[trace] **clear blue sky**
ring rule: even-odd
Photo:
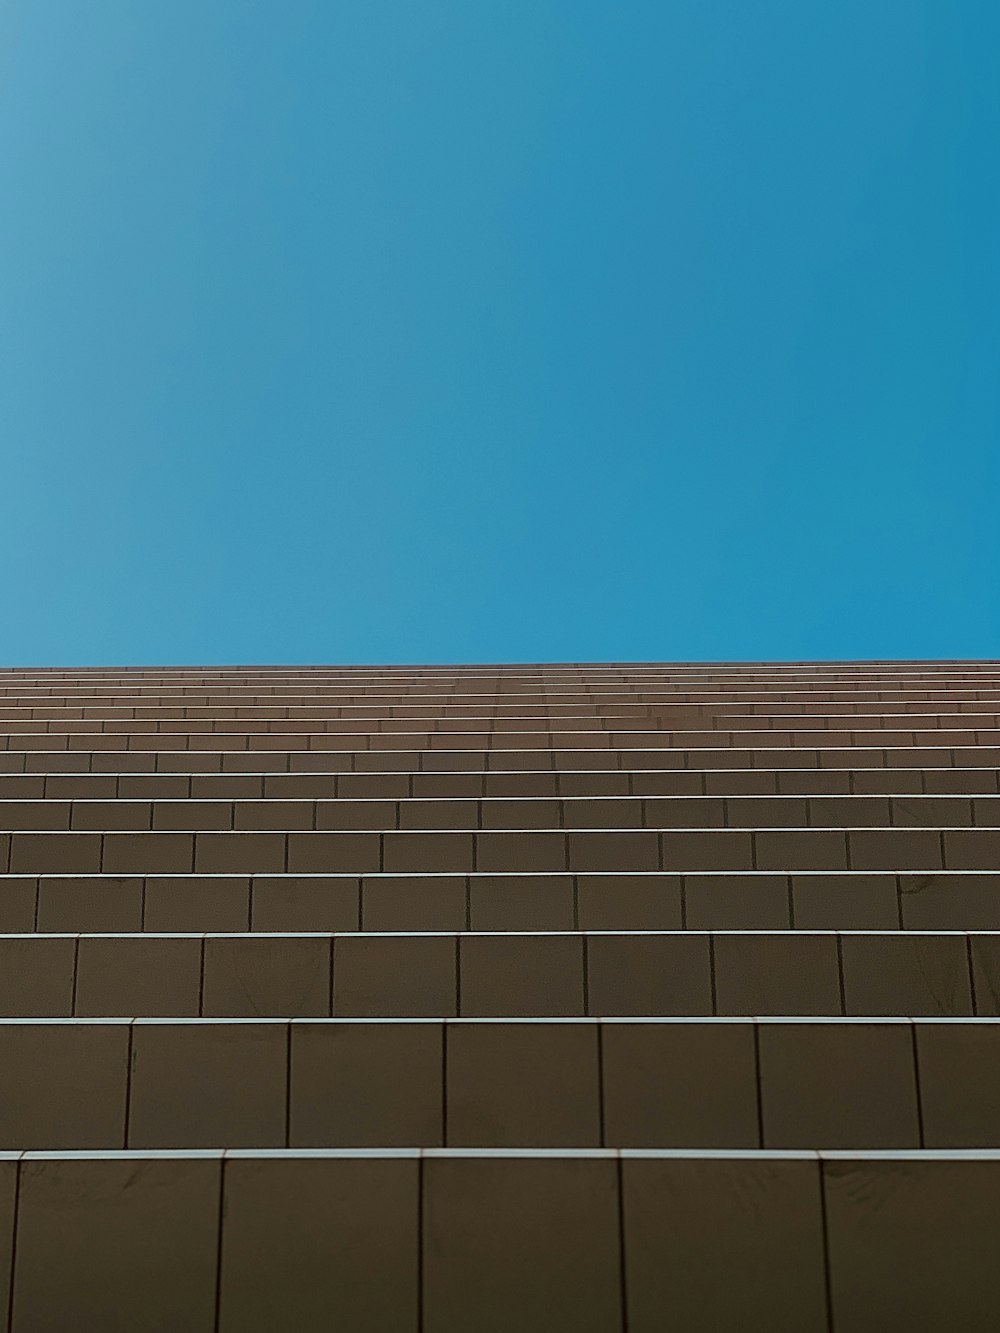
[[[1000,656],[1000,9],[995,0],[358,0],[10,0],[0,8],[0,663],[13,664]]]

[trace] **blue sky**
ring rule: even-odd
[[[0,663],[297,662],[1000,656],[1000,5],[972,0],[350,0],[11,0],[0,8]]]

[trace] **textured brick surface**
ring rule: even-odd
[[[498,1329],[821,1331],[995,1329],[1000,1232],[1000,666],[991,662],[0,670],[0,1333],[56,1328],[234,1330],[344,1327],[445,1333]]]

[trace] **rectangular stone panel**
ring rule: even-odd
[[[35,929],[36,915],[37,877],[28,875],[22,876],[5,876],[0,879],[0,931],[7,933],[29,932]],[[0,838],[0,856],[5,856],[5,849]]]
[[[846,1014],[851,1015],[878,1016],[968,1016],[973,1013],[967,940],[962,934],[916,934],[896,932],[889,934],[843,934],[841,944]]]
[[[463,1017],[517,1017],[584,1016],[585,979],[583,939],[577,934],[541,935],[511,933],[504,935],[464,935],[459,942],[460,974],[460,1012]]]
[[[36,936],[28,934],[0,937],[0,1018],[19,1018],[67,1017],[72,1014],[73,1006],[76,942],[72,936]]]
[[[197,1017],[200,1008],[202,943],[198,937],[189,935],[151,936],[142,937],[89,936],[80,939],[77,952],[75,1011],[78,1017]]]
[[[753,868],[753,857],[751,833],[741,830],[667,830],[660,833],[662,870],[674,871],[748,870]],[[617,867],[624,870],[630,867]]]
[[[933,1333],[943,1328],[983,1333],[994,1328],[1000,1301],[1000,1268],[995,1261],[1000,1240],[1000,1217],[996,1205],[1000,1182],[1000,1157],[949,1159],[932,1154],[880,1158],[875,1155],[829,1154],[823,1162],[833,1328],[862,1333],[878,1333],[897,1328]]]
[[[145,881],[144,904],[144,927],[146,931],[166,933],[191,933],[241,931],[250,929],[250,876],[173,875],[147,877]]]
[[[613,1157],[503,1155],[465,1158],[428,1155],[424,1163],[423,1235],[423,1333],[452,1333],[466,1329],[484,1333],[549,1333],[556,1326],[583,1333],[622,1333],[617,1165]]]
[[[683,877],[686,927],[695,930],[782,930],[790,928],[788,877],[754,872],[735,872],[731,874],[688,873]]]
[[[236,1151],[226,1159],[219,1298],[219,1333],[269,1333],[278,1328],[294,1329],[296,1333],[325,1333],[333,1327],[405,1333],[419,1328],[419,1155],[416,1151],[387,1154],[279,1157]]]
[[[329,1016],[331,1003],[331,940],[325,937],[257,934],[250,937],[243,935],[209,937],[205,939],[202,986],[202,1014],[206,1017],[232,1018]]]
[[[4,1092],[0,1100],[0,1141],[6,1149],[113,1149],[125,1146],[125,1120],[128,1096],[129,1024],[123,1021],[12,1020],[0,1022],[0,1067],[4,1072]]]
[[[288,1048],[288,1024],[281,1022],[233,1021],[214,1023],[195,1020],[138,1020],[133,1027],[131,1094],[129,1109],[128,1146],[134,1148],[283,1147],[286,1141],[286,1096]]]
[[[269,876],[257,874],[251,881],[251,924],[255,931],[327,932],[354,931],[360,929],[360,880],[354,876],[294,875]]]
[[[335,938],[333,954],[333,1014],[337,1017],[363,1017],[412,1018],[457,1016],[458,1010],[458,962],[455,936],[446,935],[346,935]]]
[[[776,1015],[785,1014],[835,1016],[841,1014],[841,1004],[837,941],[833,934],[719,932],[713,936],[716,1012],[721,1016]]]
[[[286,869],[286,839],[295,836],[278,833],[231,832],[227,833],[200,833],[195,836],[194,864],[190,868],[201,874],[231,874],[276,872]],[[163,867],[172,870],[185,869],[181,866]]]
[[[505,1022],[463,1021],[446,1025],[446,1087],[447,1109],[446,1145],[463,1147],[595,1147],[600,1145],[601,1125],[597,1024],[586,1022],[553,1022],[522,1020]]]
[[[912,1032],[908,1021],[762,1021],[759,1027],[759,1058],[763,1146],[769,1148],[911,1148],[921,1145]]]
[[[587,936],[588,1010],[592,1016],[661,1016],[707,1015],[712,1013],[712,975],[709,939],[705,934],[653,933],[631,934],[595,934]]]
[[[925,1145],[930,1148],[995,1148],[1000,1142],[1000,1022],[985,1019],[974,1022],[926,1021],[915,1024],[915,1033]]]
[[[757,1333],[828,1333],[825,1284],[824,1241],[819,1162],[815,1156],[765,1155],[721,1157],[624,1152],[622,1164],[622,1216],[629,1333],[655,1333],[675,1328],[691,1333],[716,1333],[725,1328]]]
[[[568,875],[540,875],[520,874],[502,875],[480,874],[470,878],[470,924],[473,931],[565,931],[574,929],[574,907],[573,878]]]
[[[362,907],[361,920],[366,931],[381,932],[415,931],[456,932],[466,929],[467,911],[467,878],[462,874],[440,875],[387,875],[365,876],[362,886]]]
[[[290,1071],[289,1142],[296,1147],[366,1147],[437,1146],[443,1144],[444,1122],[443,1025],[421,1021],[335,1021],[322,1023],[299,1022],[292,1025]]]
[[[310,833],[289,833],[287,870],[292,873],[307,874],[361,874],[380,870],[380,834],[343,832],[332,833],[314,832]],[[258,871],[270,868],[258,866]]]
[[[676,930],[682,927],[682,881],[680,875],[640,874],[583,874],[576,876],[578,925],[581,930]]]
[[[605,1144],[616,1147],[725,1148],[754,1148],[760,1146],[760,1133],[754,1025],[750,1022],[712,1020],[663,1022],[619,1021],[601,1023],[604,1130]]]
[[[105,1333],[211,1333],[215,1326],[221,1154],[59,1156],[41,1153],[28,1155],[21,1164],[11,1328],[17,1330],[98,1329]]]
[[[854,873],[842,874],[828,873],[797,873],[791,876],[794,927],[801,930],[863,930],[894,931],[900,928],[896,878],[891,873],[875,874]]]

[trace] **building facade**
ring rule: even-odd
[[[1000,670],[996,663],[923,663],[3,670],[0,681],[0,1331],[391,1330],[395,1333],[757,1331],[996,1330],[1000,1319]]]

